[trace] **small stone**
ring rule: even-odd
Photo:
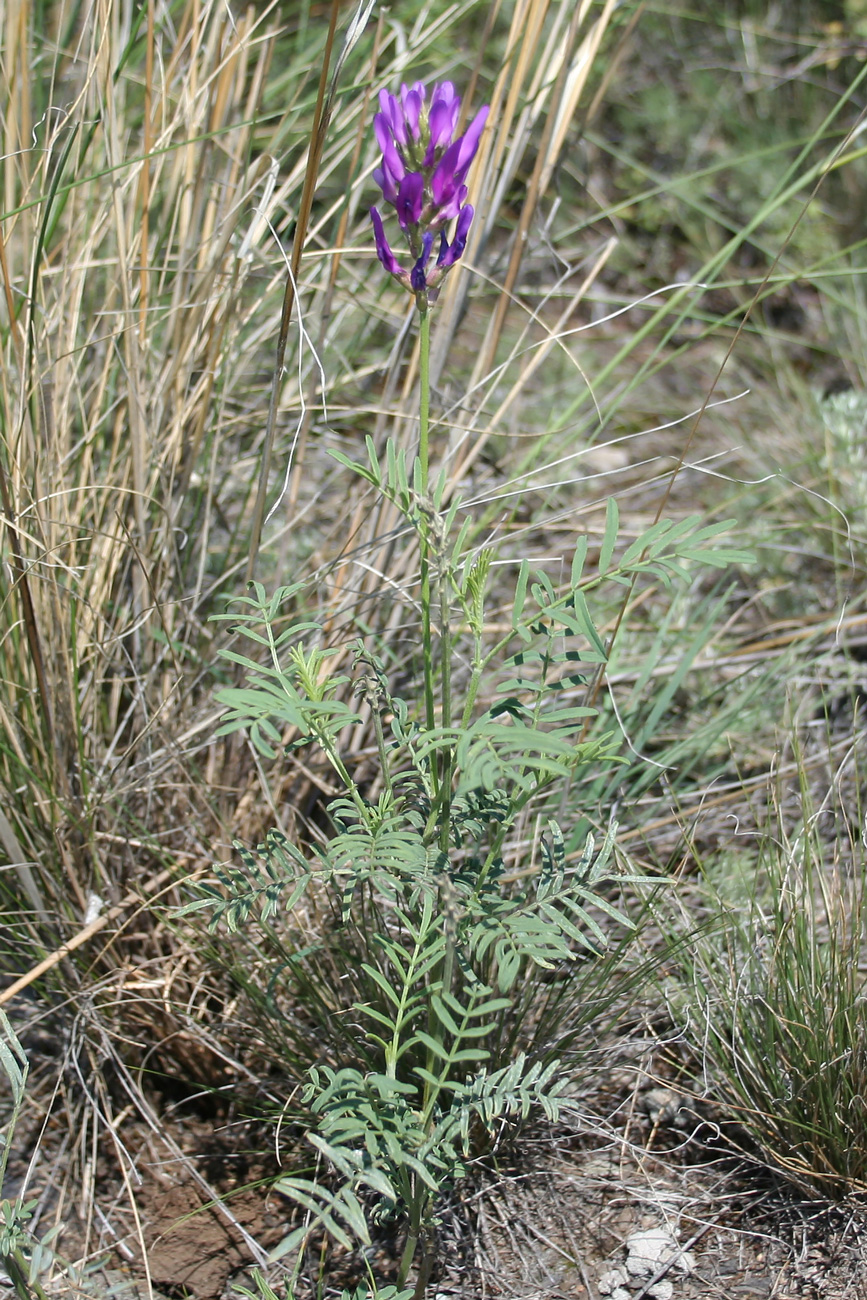
[[[649,1287],[647,1294],[655,1300],[672,1300],[674,1293],[674,1288],[672,1283],[666,1279],[662,1279],[657,1283]]]
[[[626,1241],[628,1253],[626,1264],[627,1270],[632,1276],[641,1277],[652,1274],[665,1265],[671,1263],[673,1267],[684,1273],[692,1272],[696,1264],[691,1253],[681,1251],[676,1239],[666,1228],[657,1228],[632,1234]]]
[[[622,1289],[623,1285],[628,1282],[628,1275],[624,1269],[617,1267],[602,1274],[598,1280],[597,1287],[600,1295],[611,1296],[618,1288]]]
[[[682,1107],[682,1095],[663,1087],[650,1089],[641,1096],[640,1101],[651,1122],[660,1124],[675,1121],[678,1114]]]

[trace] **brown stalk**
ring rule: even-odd
[[[139,335],[143,346],[145,342],[147,327],[148,286],[149,279],[148,266],[150,200],[150,154],[152,150],[152,106],[154,38],[154,0],[147,0],[147,19],[143,124],[143,159],[140,181],[141,213],[140,244]]]
[[[488,8],[486,19],[477,54],[466,89],[462,103],[461,114],[461,121],[458,127],[458,133],[462,133],[469,115],[470,108],[475,102],[476,92],[483,62],[486,56],[488,44],[491,38],[496,21],[499,16],[503,0],[496,0]]]
[[[143,908],[145,904],[140,892],[129,892],[119,903],[85,926],[70,939],[0,992],[0,1006],[5,1004],[59,964],[73,952],[127,911],[139,904]],[[145,900],[153,901],[154,896],[174,879],[175,872],[166,869],[143,888]],[[188,877],[190,881],[196,879],[200,872]]]
[[[316,182],[330,116],[331,97],[327,96],[329,71],[340,10],[340,0],[331,0],[329,24],[318,88],[311,142],[285,286],[275,366],[272,382],[256,498],[250,532],[249,553],[245,576],[247,584],[252,580],[259,549],[264,518],[276,426],[277,411],[284,370],[285,353],[304,244],[311,214]]]
[[[334,243],[334,250],[321,310],[318,343],[319,355],[323,351],[331,310],[352,204],[352,184],[357,173],[368,127],[368,110],[375,78],[385,14],[380,12],[375,32],[370,63],[370,79],[364,90],[353,149],[346,176],[347,200],[341,215]],[[311,374],[309,391],[298,434],[292,478],[290,483],[287,511],[290,517],[294,516],[302,476],[310,427],[312,420],[318,376],[315,368]]]
[[[127,327],[123,333],[127,393],[126,410],[130,436],[133,492],[132,501],[137,536],[142,549],[146,547],[148,534],[146,510],[147,494],[146,470],[147,458],[146,410],[145,406],[139,333]],[[125,323],[134,320],[130,275],[132,271],[129,234],[122,199],[121,180],[115,178],[112,188],[114,226],[120,273],[118,277]],[[101,70],[101,93],[108,158],[112,165],[119,166],[122,160],[120,110],[113,83],[114,71],[111,58],[105,57]],[[137,565],[133,570],[134,599],[137,616],[145,612],[145,588],[140,569]],[[108,27],[112,23],[107,0],[101,0],[101,21]],[[143,644],[136,630],[135,640],[139,649]]]
[[[604,100],[610,86],[619,69],[639,20],[646,7],[646,0],[639,0],[638,4],[630,16],[618,40],[615,48],[607,59],[605,69],[599,85],[581,122],[581,133],[594,120]]]
[[[0,221],[0,272],[3,278],[3,290],[9,319],[10,331],[18,355],[19,365],[22,361],[24,345],[15,305],[13,300],[6,249],[6,243],[2,226]]]
[[[10,85],[5,107],[5,198],[7,209],[16,207],[16,182],[20,159],[29,155],[31,123],[27,17],[28,9],[24,3],[12,4],[6,7],[6,54]],[[22,620],[40,700],[44,736],[50,755],[58,754],[52,698],[25,555],[18,529],[14,490],[4,460],[0,456],[0,493],[12,561],[11,565],[20,601]],[[12,296],[12,282],[4,237],[0,237],[0,258],[12,340],[19,344],[21,332]],[[55,764],[60,783],[68,793],[68,777],[62,764]],[[30,224],[27,214],[21,213],[14,223],[27,231]],[[32,319],[33,302],[28,308]]]

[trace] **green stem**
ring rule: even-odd
[[[409,1224],[407,1238],[400,1262],[397,1283],[399,1288],[405,1284],[409,1276],[416,1253],[421,1245],[421,1260],[419,1265],[413,1300],[424,1300],[435,1257],[435,1231],[430,1223],[430,1192],[423,1193]]]
[[[420,396],[419,457],[421,473],[421,488],[423,495],[427,496],[429,484],[429,424],[430,402],[430,311],[420,311]]]
[[[399,1267],[397,1284],[399,1288],[403,1286],[409,1274],[412,1264],[418,1243],[418,1231],[410,1227]]]
[[[426,725],[429,731],[435,727],[433,650],[432,639],[429,526],[426,512],[429,507],[429,425],[430,403],[430,311],[420,309],[420,356],[419,363],[420,385],[419,414],[419,460],[420,530],[420,567]],[[434,785],[437,786],[437,764],[434,760]]]
[[[450,578],[442,564],[439,585],[441,691],[442,727],[448,729],[451,725],[451,613],[448,583]],[[451,800],[454,758],[454,748],[443,752],[441,768],[441,789],[442,803],[440,815],[440,851],[447,856],[450,850],[451,810]]]
[[[419,1266],[413,1300],[423,1300],[427,1292],[427,1287],[432,1271],[435,1258],[434,1241],[430,1239],[435,1229],[428,1229],[422,1244],[423,1250],[421,1262]]]
[[[448,1051],[446,1059],[439,1062],[438,1074],[433,1083],[426,1081],[421,1120],[421,1126],[428,1139],[435,1125],[435,1110],[441,1094],[451,1078],[461,1046],[466,1040],[467,1029],[472,1018],[472,1013],[478,1001],[478,995],[470,992],[468,1005],[460,1021],[456,1023],[458,1031]],[[438,1031],[437,1037],[440,1044],[444,1045],[445,1037],[442,1024],[437,1017]]]
[[[2,1257],[3,1264],[17,1294],[21,1300],[32,1300],[34,1292],[38,1300],[48,1300],[45,1291],[35,1279],[32,1283],[28,1285],[28,1264],[21,1250],[17,1246],[12,1248],[11,1252]]]

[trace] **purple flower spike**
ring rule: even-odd
[[[444,203],[440,211],[439,220],[447,222],[458,216],[463,209],[467,196],[468,190],[466,185],[460,185],[447,203]]]
[[[476,116],[465,134],[448,147],[434,170],[431,180],[432,192],[436,203],[441,206],[445,206],[452,202],[477,152],[480,139],[489,111],[487,105]]]
[[[432,105],[429,116],[430,142],[430,151],[445,148],[451,143],[454,127],[453,115],[450,106],[440,103]]]
[[[432,93],[432,104],[439,102],[449,104],[456,103],[459,107],[461,102],[453,83],[449,81],[436,84]]]
[[[456,126],[460,111],[461,101],[452,82],[444,82],[435,86],[431,98],[431,114],[435,110],[443,114],[448,114],[452,135]]]
[[[381,153],[381,165],[372,173],[386,203],[394,209],[414,262],[409,273],[400,266],[387,241],[382,218],[375,207],[371,211],[377,255],[384,268],[415,296],[419,310],[424,313],[436,299],[442,278],[463,256],[474,213],[467,201],[466,177],[478,150],[489,109],[485,106],[476,114],[463,136],[455,138],[462,103],[452,82],[434,84],[430,94],[422,82],[401,85],[399,96],[382,89],[379,95],[380,112],[374,116],[374,130]],[[428,268],[436,234],[440,236],[438,256],[432,270]],[[450,242],[445,229],[452,221],[457,222]]]

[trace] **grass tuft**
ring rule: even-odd
[[[801,761],[800,794],[794,805],[782,783],[774,789],[774,820],[750,837],[746,848],[708,865],[701,894],[704,908],[719,912],[718,923],[697,936],[689,949],[681,949],[682,974],[665,989],[669,1008],[702,1065],[702,1091],[737,1120],[763,1161],[808,1195],[840,1199],[867,1190],[867,970],[865,966],[865,862],[858,805],[848,807],[848,796],[860,787],[860,745],[856,742],[846,753],[821,804],[814,802],[815,783]],[[678,932],[685,919],[677,913],[675,925]]]

